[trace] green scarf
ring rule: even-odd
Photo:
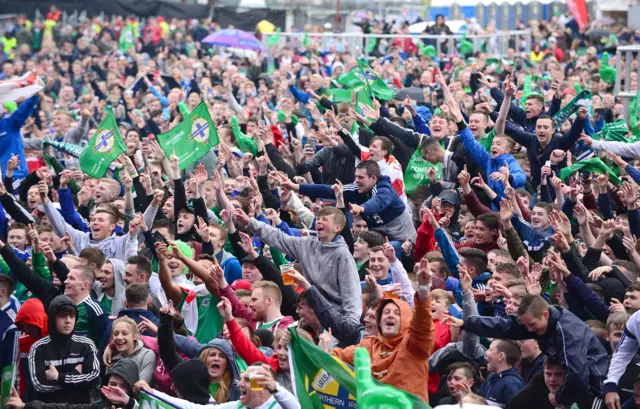
[[[572,115],[576,113],[581,106],[588,106],[590,103],[592,95],[589,90],[583,90],[558,112],[553,116],[554,125],[556,129],[560,128],[569,118]]]
[[[622,181],[614,174],[613,170],[606,165],[599,157],[594,157],[589,159],[578,162],[561,170],[560,175],[560,179],[564,179],[576,172],[589,172],[603,174],[609,174],[609,180],[617,185],[621,185]]]

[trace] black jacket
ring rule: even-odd
[[[585,323],[569,311],[561,307],[549,306],[549,316],[547,330],[543,335],[528,331],[516,315],[510,315],[505,318],[474,316],[465,320],[464,329],[480,336],[513,340],[534,339],[538,340],[542,351],[549,357],[566,365],[568,372],[563,385],[556,396],[557,402],[567,407],[580,400],[582,395],[588,392],[599,396],[607,373],[608,365],[608,357],[601,343]]]
[[[68,335],[59,334],[56,328],[56,313],[64,306],[69,306],[76,310],[76,317],[78,316],[76,307],[69,297],[62,295],[54,298],[48,308],[48,317],[49,335],[39,340],[32,346],[29,357],[30,373],[32,383],[37,394],[37,400],[55,403],[90,403],[92,393],[98,386],[100,371],[100,362],[97,356],[97,349],[93,342],[88,338],[72,334]],[[44,373],[51,365],[57,369],[59,375],[57,380],[48,380]],[[79,364],[82,368],[77,368]]]

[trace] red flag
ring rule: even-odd
[[[581,32],[585,31],[588,24],[588,15],[586,1],[584,0],[567,0],[567,6],[579,26]]]

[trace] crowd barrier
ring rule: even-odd
[[[375,49],[370,48],[371,42],[379,41],[389,43],[409,37],[416,42],[425,40],[436,48],[437,55],[456,53],[463,35],[459,34],[449,35],[408,35],[345,33],[315,33],[309,34],[311,41],[319,42],[322,49],[326,49],[331,44],[335,44],[340,52],[342,48],[357,56],[364,54],[367,59],[375,57]],[[484,51],[499,56],[505,55],[510,47],[519,51],[530,52],[532,39],[531,32],[527,30],[503,31],[493,34],[468,35],[466,39],[473,44],[473,52]],[[280,37],[278,47],[288,44],[295,46],[302,44],[304,33],[279,33]],[[269,38],[276,34],[264,34],[262,39],[266,47],[269,42]]]
[[[616,68],[615,95],[623,100],[625,120],[629,123],[629,106],[630,100],[636,97],[638,90],[632,90],[631,83],[632,61],[637,57],[640,52],[640,45],[631,45],[627,46],[619,46],[616,50]],[[640,79],[640,63],[637,68],[637,78]],[[622,61],[624,57],[625,63],[626,61],[624,71],[622,68]],[[634,118],[633,121],[638,121],[638,118]]]

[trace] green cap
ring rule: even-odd
[[[174,241],[174,242],[177,248],[182,254],[188,258],[193,259],[194,253],[194,252],[191,246],[185,242],[178,240]],[[183,274],[187,274],[189,270],[188,267],[185,266],[182,271]],[[167,250],[171,251],[171,246],[169,246]]]

